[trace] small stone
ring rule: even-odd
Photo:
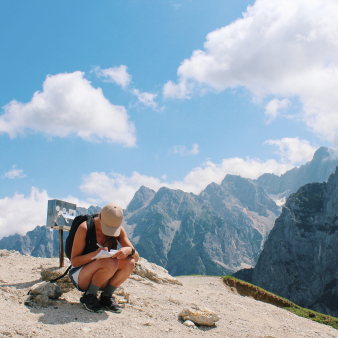
[[[123,287],[121,286],[119,286],[117,290],[116,289],[114,294],[116,295],[123,296],[125,295],[125,291]]]
[[[82,331],[87,333],[93,330],[89,329],[91,328],[86,327],[82,327]]]
[[[6,257],[10,255],[10,252],[8,250],[4,249],[2,251],[1,249],[0,256],[2,257]]]
[[[220,318],[211,310],[205,307],[202,307],[195,305],[190,308],[186,308],[179,314],[179,318],[182,318],[183,321],[190,320],[196,324],[201,325],[209,326],[213,326]]]
[[[194,321],[193,323],[191,320],[187,320],[182,324],[189,327],[195,327]]]

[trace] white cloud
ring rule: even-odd
[[[263,144],[267,144],[275,146],[279,149],[276,152],[281,158],[284,163],[290,163],[295,164],[305,162],[312,160],[314,153],[318,148],[318,146],[311,146],[307,140],[301,140],[297,137],[298,138],[284,138],[280,140],[268,140]]]
[[[32,186],[30,195],[26,197],[22,194],[15,193],[13,197],[6,197],[0,200],[0,239],[5,236],[8,236],[17,233],[21,235],[25,235],[29,231],[33,230],[38,225],[46,225],[47,211],[48,200],[51,199],[48,195],[46,190],[38,191],[40,190]],[[91,204],[91,203],[84,201],[69,195],[70,196],[59,198],[59,199],[67,202],[74,203],[78,206],[88,208]]]
[[[175,145],[172,149],[171,147],[170,152],[177,154],[180,154],[181,156],[196,155],[199,153],[199,148],[198,144],[193,144],[192,149],[190,150],[187,149],[186,146],[180,145]]]
[[[42,92],[35,92],[30,102],[26,103],[22,103],[15,100],[3,107],[4,112],[0,117],[0,132],[7,133],[12,138],[27,131],[41,132],[49,136],[53,136],[64,137],[72,135],[76,135],[81,138],[88,141],[104,141],[120,143],[126,146],[134,146],[136,142],[134,123],[130,122],[126,110],[123,106],[117,106],[110,103],[104,96],[101,89],[92,87],[89,81],[83,78],[84,73],[77,71],[73,73],[65,73],[47,77],[44,83]]]
[[[267,123],[269,123],[276,118],[280,111],[282,109],[286,110],[291,104],[291,102],[287,99],[280,100],[276,99],[273,99],[268,103],[266,107],[265,114],[267,117],[268,118]]]
[[[98,66],[94,68],[91,72],[95,72],[95,73],[98,77],[102,77],[107,79],[103,81],[116,83],[124,89],[129,85],[132,79],[132,77],[127,71],[128,68],[124,65],[120,65],[119,67],[113,67],[106,69],[102,69]]]
[[[132,77],[127,71],[128,68],[124,65],[120,65],[119,67],[113,67],[106,69],[101,69],[98,65],[90,72],[94,72],[97,76],[101,78],[106,78],[102,81],[117,83],[116,84],[120,85],[124,89],[131,83]],[[157,108],[157,103],[154,101],[157,96],[157,94],[150,93],[146,92],[142,92],[138,89],[133,88],[129,91],[138,98],[138,102],[148,107],[155,109]]]
[[[88,175],[83,176],[83,182],[80,188],[82,192],[89,196],[91,201],[101,205],[114,202],[126,208],[137,190],[143,185],[156,191],[161,187],[165,186],[172,189],[179,189],[197,194],[203,190],[206,186],[212,182],[220,183],[227,174],[240,175],[243,177],[255,179],[264,173],[272,173],[280,175],[294,166],[290,163],[279,163],[273,159],[263,162],[258,159],[252,159],[230,158],[223,160],[220,164],[216,164],[208,160],[202,165],[193,169],[185,176],[183,180],[171,182],[163,181],[159,178],[139,174],[138,172],[134,172],[130,177],[113,172],[109,174],[102,172],[94,172]],[[161,178],[164,180],[167,178],[164,174]]]
[[[176,84],[171,81],[169,81],[164,85],[163,90],[163,94],[165,98],[176,98],[183,99],[190,98],[189,94],[193,91],[193,84],[191,83],[187,83],[187,82],[184,78],[180,78],[180,80],[178,84]]]
[[[157,108],[157,104],[154,100],[157,96],[157,94],[150,93],[144,92],[139,92],[141,91],[137,89],[133,89],[132,92],[133,94],[137,96],[139,102],[148,107],[155,109]]]
[[[46,223],[48,196],[46,190],[40,191],[36,188],[32,187],[30,195],[26,197],[21,194],[16,194],[12,197],[6,197],[0,200],[0,238],[17,233],[24,235],[27,231],[31,231],[38,225],[45,225]]]
[[[11,167],[13,168],[8,171],[9,172],[4,173],[2,177],[5,178],[5,177],[11,179],[18,178],[22,178],[27,176],[23,173],[23,169],[17,169],[15,164]]]
[[[242,86],[251,91],[253,95],[262,97],[273,96],[288,98],[298,97],[303,106],[302,118],[312,131],[326,138],[331,140],[338,129],[338,118],[337,114],[338,98],[336,91],[338,84],[338,42],[337,38],[338,24],[338,2],[334,0],[283,0],[257,0],[253,6],[249,6],[243,17],[227,26],[216,30],[208,34],[203,50],[195,50],[190,58],[183,61],[178,70],[178,83],[168,82],[163,89],[163,96],[168,97],[186,98],[199,88],[207,87],[217,91]]]

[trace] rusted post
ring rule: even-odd
[[[59,253],[60,267],[64,267],[64,254],[63,237],[63,230],[62,228],[60,229],[59,227]]]

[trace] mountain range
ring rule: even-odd
[[[195,274],[222,275],[234,272],[242,268],[254,267],[262,250],[265,241],[281,211],[283,200],[305,183],[325,181],[338,164],[338,160],[331,149],[322,147],[315,152],[313,160],[299,168],[295,168],[280,176],[265,174],[255,180],[228,174],[220,184],[211,183],[198,195],[164,187],[156,191],[143,186],[138,190],[124,212],[124,226],[132,242],[142,257],[166,268],[172,275]],[[0,249],[14,249],[24,253],[49,257],[58,255],[58,235],[50,237],[50,230],[37,227],[25,236],[13,235],[0,240]]]
[[[264,238],[271,228],[275,219],[280,213],[279,209],[266,193],[263,188],[251,180],[243,178],[239,176],[227,175],[220,185],[212,183],[198,195],[177,190],[173,190],[163,187],[157,192],[145,187],[139,189],[125,211],[124,227],[140,255],[155,263],[165,267],[171,275],[194,274],[226,274],[244,267],[253,266],[258,258]]]

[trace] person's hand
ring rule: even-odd
[[[99,247],[95,252],[95,256],[100,252],[102,251],[100,250],[109,251],[108,248],[109,247]]]
[[[129,247],[123,247],[119,249],[117,253],[115,253],[115,255],[111,257],[113,258],[122,259],[124,259],[129,256],[131,252],[131,248]]]

